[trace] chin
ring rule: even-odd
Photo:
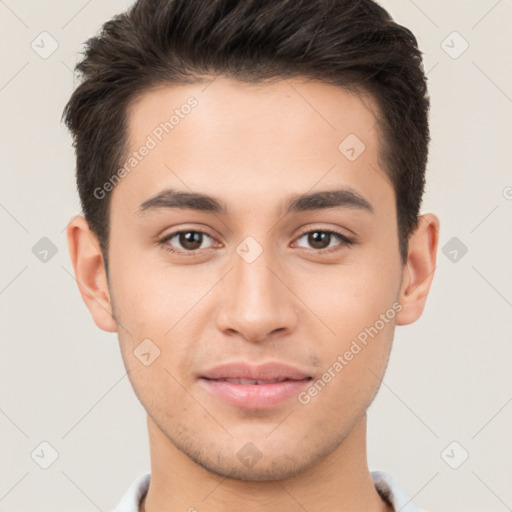
[[[215,461],[202,457],[199,458],[191,457],[195,462],[206,470],[221,477],[235,480],[261,482],[284,480],[294,477],[302,473],[310,467],[314,465],[313,461],[308,462],[295,459],[288,456],[274,457],[270,460],[263,455],[252,467],[246,467],[235,457],[231,459],[219,454]]]

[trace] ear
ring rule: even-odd
[[[436,259],[439,236],[439,219],[433,214],[420,215],[418,226],[409,238],[409,245],[407,261],[404,266],[399,301],[403,308],[397,315],[396,325],[407,325],[416,321],[422,314],[432,282],[436,265]]]
[[[90,312],[96,325],[107,332],[116,332],[116,323],[114,319],[103,256],[97,236],[93,233],[84,217],[76,216],[68,225],[67,232],[68,246],[76,280],[83,300]]]

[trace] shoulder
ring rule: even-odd
[[[416,506],[407,492],[399,483],[388,474],[380,471],[372,471],[371,474],[375,487],[384,500],[391,504],[396,511],[405,512],[425,512]]]
[[[148,491],[150,480],[150,471],[139,476],[130,486],[116,507],[112,512],[138,512],[141,501]]]

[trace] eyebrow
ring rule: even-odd
[[[373,213],[374,209],[369,201],[356,191],[350,188],[341,188],[343,189],[328,190],[291,196],[285,204],[284,211],[285,215],[290,213],[332,208],[344,208],[357,209]],[[170,209],[174,208],[195,210],[214,213],[227,214],[228,209],[224,203],[213,197],[205,194],[193,192],[187,192],[171,189],[167,189],[142,203],[138,209],[138,214],[143,214],[151,210]]]

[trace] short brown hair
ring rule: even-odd
[[[106,260],[108,241],[109,197],[99,200],[93,192],[112,177],[121,165],[127,150],[126,114],[130,102],[138,95],[159,84],[196,83],[205,75],[225,75],[246,83],[255,83],[270,79],[302,76],[369,93],[376,99],[381,115],[379,125],[384,142],[381,159],[395,190],[400,251],[403,262],[407,256],[409,234],[416,228],[425,182],[425,174],[430,136],[428,122],[429,101],[421,56],[415,37],[408,29],[395,23],[387,12],[372,0],[139,0],[126,12],[105,23],[99,35],[88,40],[83,60],[75,67],[83,79],[66,105],[63,117],[74,137],[77,163],[77,185],[85,218],[98,237]]]

